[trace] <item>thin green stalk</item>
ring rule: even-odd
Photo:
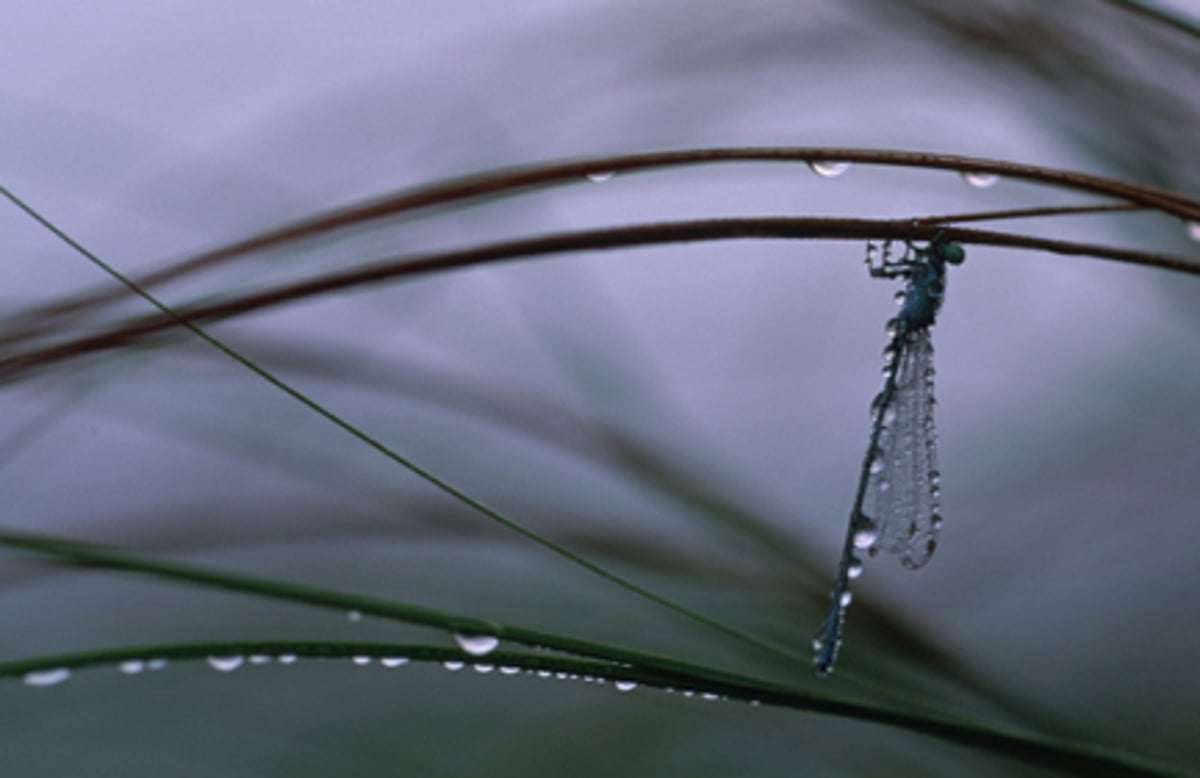
[[[1066,770],[1081,774],[1115,776],[1182,776],[1188,773],[1143,759],[1084,744],[1009,732],[974,721],[923,716],[874,706],[819,697],[769,681],[730,674],[715,678],[705,667],[698,673],[633,664],[620,664],[568,657],[497,650],[480,657],[443,645],[307,641],[226,641],[182,644],[178,643],[114,648],[0,663],[0,677],[31,678],[30,673],[110,666],[129,661],[225,659],[228,668],[246,666],[245,657],[288,657],[326,660],[356,658],[384,659],[401,657],[416,662],[511,668],[552,676],[557,679],[609,684],[624,683],[673,691],[697,699],[697,705],[731,700],[836,716],[893,727],[955,743],[1035,766]]]
[[[799,653],[711,618],[638,585],[527,528],[493,508],[470,496],[400,454],[339,415],[328,409],[178,313],[80,244],[7,189],[0,186],[0,193],[36,221],[82,256],[150,303],[164,315],[188,330],[227,357],[323,418],[446,494],[509,530],[579,567],[639,597],[662,607],[695,623],[762,650],[799,661],[804,661]]]
[[[57,538],[0,530],[0,545],[51,557],[85,567],[121,571],[268,598],[384,618],[461,634],[484,634],[530,646],[542,647],[619,662],[650,662],[650,654],[506,624],[395,601],[327,590],[262,578],[209,570],[204,568],[143,557],[93,545]],[[696,667],[670,663],[661,668],[695,671]]]
[[[1141,0],[1105,0],[1105,1],[1130,13],[1140,15],[1194,37],[1200,38],[1200,20],[1193,16],[1187,16],[1182,13],[1162,6],[1162,5]]]

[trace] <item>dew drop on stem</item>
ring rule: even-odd
[[[472,635],[457,633],[454,636],[454,640],[463,651],[473,656],[483,656],[488,654],[495,650],[499,643],[499,638],[489,635]]]
[[[816,174],[823,177],[830,178],[839,176],[846,172],[850,166],[849,162],[842,161],[820,160],[808,161],[809,168]]]
[[[975,188],[987,188],[992,186],[1000,179],[996,174],[983,172],[971,171],[966,171],[961,174],[964,181],[969,185]]]
[[[35,687],[47,687],[57,685],[64,682],[69,679],[71,672],[69,668],[64,667],[44,670],[31,671],[25,674],[22,679],[23,683],[28,686]]]
[[[866,527],[856,530],[851,541],[855,549],[867,549],[873,547],[879,536],[877,530],[872,527]]]
[[[226,673],[234,671],[241,667],[244,661],[243,657],[239,655],[231,656],[210,656],[207,660],[209,665],[214,669],[220,672]]]

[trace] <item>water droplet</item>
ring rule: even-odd
[[[1194,241],[1200,242],[1200,221],[1190,221],[1186,223],[1186,230],[1188,237]]]
[[[623,693],[632,691],[637,688],[638,684],[636,682],[627,680],[619,680],[614,683],[616,690]]]
[[[147,663],[147,669],[154,671],[164,670],[168,664],[168,660],[164,658],[152,658]]]
[[[118,668],[121,673],[131,675],[142,673],[146,668],[144,660],[127,660],[119,663]]]
[[[47,687],[59,684],[69,679],[71,672],[69,668],[62,667],[52,669],[33,671],[26,673],[22,679],[23,683],[29,686],[36,687]]]
[[[685,690],[681,692],[682,696],[686,698],[690,698],[695,697],[696,691],[688,689],[690,690]]]
[[[494,636],[486,635],[477,635],[455,634],[454,638],[456,642],[463,651],[473,656],[483,656],[493,651],[499,645],[499,639]]]
[[[850,163],[843,161],[814,160],[807,163],[813,172],[820,176],[828,178],[840,176],[850,167]]]
[[[242,656],[238,655],[232,656],[210,656],[207,660],[211,667],[220,672],[231,672],[241,667],[244,660]]]
[[[503,675],[514,675],[518,674],[522,671],[519,667],[511,666],[499,666],[499,672]]]
[[[570,678],[570,674],[564,671],[560,671],[554,674],[557,680],[567,680]]]
[[[867,549],[872,547],[878,539],[878,531],[872,526],[865,526],[855,530],[852,540],[853,546],[858,549]]]
[[[856,558],[852,559],[847,569],[847,577],[852,580],[857,579],[863,574],[864,566],[861,560]]]
[[[849,591],[845,591],[840,595],[839,602],[839,606],[843,608],[847,608],[851,603],[853,599],[853,594]]]
[[[603,183],[609,181],[614,177],[615,173],[614,171],[597,171],[586,174],[587,179],[594,183]]]
[[[366,666],[372,663],[372,657],[368,656],[353,656],[352,659],[353,664],[357,666]]]
[[[885,469],[886,461],[883,456],[877,456],[871,460],[869,467],[869,473],[873,475],[877,475]]]
[[[488,664],[476,664],[472,666],[476,672],[480,674],[487,674],[491,673],[495,669],[494,665]]]
[[[821,652],[825,646],[825,640],[820,635],[813,637],[811,644],[813,651],[817,653]]]
[[[346,617],[349,621],[354,622],[361,622],[363,618],[363,612],[356,610],[351,610],[346,613]]]
[[[961,174],[964,181],[969,185],[976,188],[987,188],[992,186],[997,182],[999,177],[995,174],[991,173],[972,171],[968,171]]]
[[[547,679],[551,678],[554,674],[548,670],[543,669],[536,671],[536,675],[540,678]]]
[[[253,654],[248,657],[248,663],[255,665],[262,665],[269,664],[273,660],[271,656],[264,654]]]
[[[456,672],[464,668],[464,663],[460,661],[449,660],[444,662],[443,661],[443,666],[447,671]]]
[[[900,290],[895,293],[893,297],[894,303],[898,306],[902,306],[905,301],[907,296],[905,290]]]
[[[721,699],[720,695],[714,693],[708,692],[704,692],[701,696],[703,700],[710,701],[717,701]]]
[[[385,668],[392,669],[408,664],[409,660],[407,657],[385,657],[380,660],[381,665]]]
[[[294,654],[282,654],[278,656],[278,663],[288,665],[294,663],[298,660],[298,656]]]

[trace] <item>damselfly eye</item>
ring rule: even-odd
[[[965,259],[965,251],[961,245],[956,243],[948,243],[934,242],[932,249],[942,261],[954,265],[960,265]]]

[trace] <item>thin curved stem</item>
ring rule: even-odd
[[[644,652],[480,618],[412,604],[216,570],[132,554],[106,547],[59,538],[0,529],[0,545],[87,568],[112,570],[271,599],[327,608],[443,630],[449,633],[487,635],[532,647],[542,647],[613,662],[650,664],[664,671],[694,672],[697,666]],[[787,651],[787,659],[800,658]]]
[[[1079,215],[1112,212],[1130,212],[1147,210],[1146,206],[1127,203],[1111,203],[1107,204],[1060,206],[997,210],[919,217],[914,220],[922,224],[945,224],[984,221],[993,221],[1023,218],[1035,218],[1066,215]]]
[[[1050,186],[1108,196],[1168,213],[1186,220],[1200,220],[1200,201],[1174,192],[1073,171],[959,155],[832,147],[766,147],[694,149],[622,155],[510,168],[438,182],[322,213],[194,256],[136,279],[139,286],[152,287],[199,269],[249,253],[431,207],[505,195],[550,186],[587,181],[587,174],[629,172],[723,163],[809,163],[834,160],[863,164],[992,174],[1044,184]],[[122,290],[105,289],[31,311],[22,318],[30,321],[77,311],[121,297]]]
[[[499,525],[572,564],[633,594],[695,623],[751,646],[784,657],[797,658],[796,652],[768,640],[728,625],[656,593],[617,574],[569,549],[531,530],[498,510],[471,496],[402,455],[358,426],[338,415],[178,313],[80,244],[30,206],[7,190],[0,189],[1,193],[36,221],[90,262],[154,306],[163,316],[189,331],[207,344],[314,413],[440,491]]]
[[[0,381],[11,380],[26,370],[86,354],[123,346],[178,326],[183,322],[207,323],[319,295],[381,282],[518,259],[529,259],[570,252],[614,249],[675,243],[743,239],[831,239],[854,240],[879,239],[931,240],[936,234],[960,243],[1032,249],[1115,260],[1200,276],[1200,263],[1168,255],[988,231],[943,227],[936,223],[907,220],[767,217],[669,222],[544,235],[477,246],[459,250],[395,258],[222,301],[146,316],[106,331],[0,359]]]
[[[366,643],[322,641],[227,641],[131,646],[0,663],[0,677],[30,678],[30,673],[55,672],[113,665],[126,661],[167,660],[179,661],[235,658],[229,668],[245,665],[244,656],[301,658],[322,660],[349,659],[393,659],[400,657],[415,662],[501,667],[566,680],[632,684],[677,692],[706,701],[740,701],[885,725],[955,743],[1027,764],[1078,773],[1117,776],[1177,776],[1185,773],[1164,765],[1091,745],[1006,731],[981,722],[931,716],[820,696],[767,680],[729,673],[714,673],[708,668],[660,669],[651,664],[622,664],[569,657],[497,650],[481,658],[451,647],[422,644]]]
[[[1142,0],[1105,0],[1105,1],[1130,13],[1140,15],[1200,39],[1200,25],[1194,17],[1189,18],[1181,13],[1173,11],[1158,4],[1146,2]]]

